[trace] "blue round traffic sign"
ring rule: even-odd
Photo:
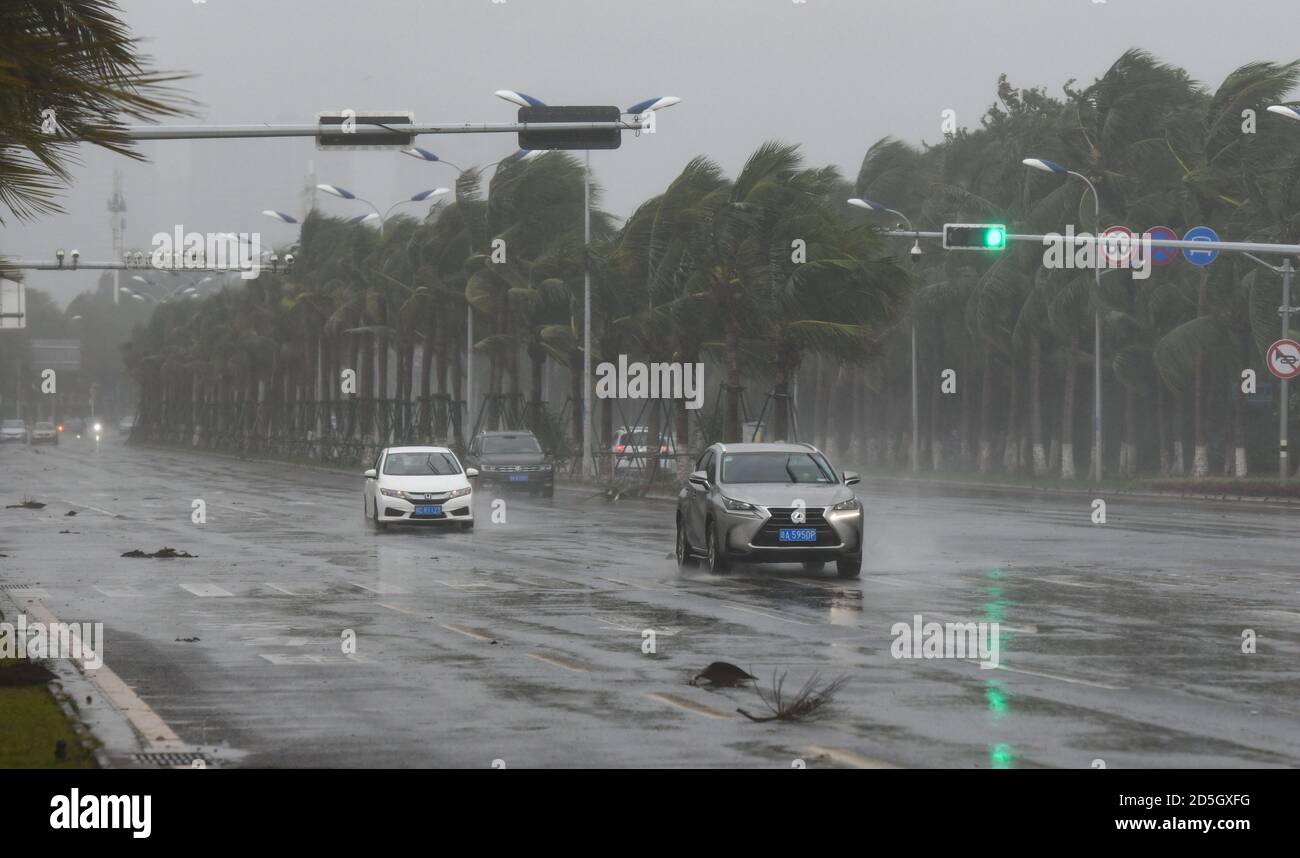
[[[1204,267],[1210,265],[1217,257],[1219,252],[1215,250],[1201,250],[1186,248],[1183,252],[1184,257],[1189,262],[1195,265]],[[1189,230],[1183,237],[1183,241],[1219,242],[1219,237],[1211,228],[1204,226],[1198,226]]]
[[[1179,254],[1179,249],[1168,247],[1152,247],[1150,251],[1151,263],[1155,266],[1164,266],[1170,264]],[[1153,240],[1177,240],[1177,233],[1168,226],[1156,226],[1146,231],[1145,236],[1149,236]]]

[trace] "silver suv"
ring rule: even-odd
[[[716,444],[705,450],[678,496],[676,558],[682,568],[694,565],[698,557],[704,556],[712,573],[728,572],[734,559],[751,562],[802,562],[808,571],[820,571],[826,561],[835,560],[838,576],[851,579],[860,575],[863,543],[863,506],[849,487],[861,481],[852,471],[838,475],[821,452],[809,444],[774,443]]]

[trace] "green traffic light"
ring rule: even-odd
[[[1006,238],[1005,233],[1001,228],[996,227],[992,227],[985,230],[984,237],[984,243],[985,247],[993,249],[1000,248],[1005,245]]]

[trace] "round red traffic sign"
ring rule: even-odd
[[[1181,254],[1177,248],[1157,247],[1152,247],[1150,253],[1152,266],[1165,266],[1170,264]],[[1178,234],[1168,226],[1155,226],[1143,233],[1150,236],[1154,240],[1178,240]]]
[[[1117,225],[1108,228],[1104,231],[1101,242],[1103,256],[1111,265],[1120,266],[1126,265],[1131,257],[1133,250],[1134,234],[1132,230],[1125,226]]]
[[[1280,339],[1272,344],[1268,349],[1267,358],[1268,367],[1271,373],[1280,379],[1290,379],[1300,375],[1300,343],[1292,339]]]

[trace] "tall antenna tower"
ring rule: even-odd
[[[304,217],[315,209],[317,201],[316,174],[314,167],[314,161],[310,160],[308,162],[304,186],[301,194],[302,210]]]
[[[122,192],[122,176],[120,170],[114,169],[113,174],[113,190],[107,204],[110,215],[110,226],[112,234],[113,261],[123,260],[124,246],[125,220],[124,214],[127,209],[126,201]],[[116,305],[119,300],[120,278],[120,268],[114,271],[114,282],[113,300]]]

